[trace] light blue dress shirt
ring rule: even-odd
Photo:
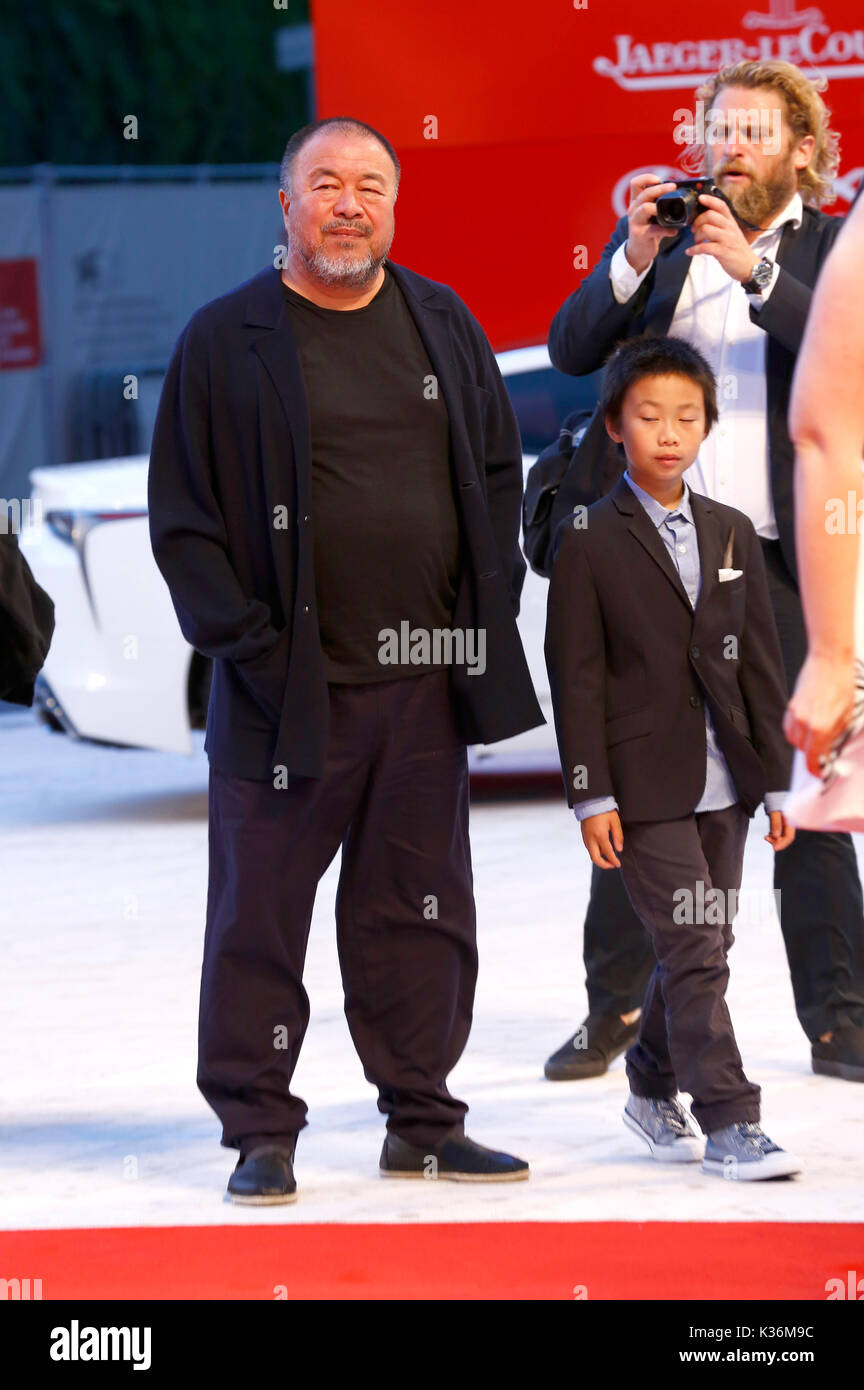
[[[623,477],[655,525],[675,564],[691,605],[695,609],[701,584],[701,568],[696,530],[690,500],[690,489],[682,478],[683,495],[679,503],[671,511],[634,482],[627,469]],[[727,763],[720,749],[707,703],[705,707],[706,729],[706,780],[702,796],[693,813],[721,810],[737,802],[739,797]],[[579,822],[589,817],[618,809],[614,796],[585,800],[573,808]],[[764,799],[765,811],[781,810],[786,792],[766,792]]]

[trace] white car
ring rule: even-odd
[[[55,602],[56,624],[52,646],[36,685],[35,704],[40,717],[54,728],[84,739],[189,754],[194,750],[190,732],[205,726],[211,663],[190,647],[180,631],[167,588],[152,557],[147,518],[147,455],[35,469],[31,475],[31,516],[42,519],[22,532],[21,545],[36,578]],[[552,368],[545,346],[501,352],[497,359],[519,419],[525,473],[543,447],[557,437],[562,418],[579,405],[592,405],[597,396],[594,378],[567,378]],[[546,725],[496,744],[471,750],[472,770],[509,771],[558,770],[543,644],[547,582],[528,570],[522,594],[519,629]]]

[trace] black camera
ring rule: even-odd
[[[700,194],[707,194],[719,198],[731,206],[723,191],[708,178],[698,178],[677,182],[675,191],[662,194],[656,200],[656,216],[651,218],[651,222],[669,228],[682,228],[692,225],[696,217],[707,210],[706,206],[698,201]]]

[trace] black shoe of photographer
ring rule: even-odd
[[[415,1179],[442,1179],[465,1182],[497,1182],[521,1180],[529,1177],[528,1163],[509,1154],[488,1149],[476,1143],[462,1134],[454,1134],[433,1148],[411,1145],[393,1133],[387,1133],[379,1161],[379,1170],[382,1176]]]
[[[227,1193],[232,1201],[239,1204],[258,1205],[271,1205],[291,1203],[297,1200],[297,1190],[293,1169],[292,1154],[285,1149],[270,1145],[254,1148],[248,1154],[241,1156],[228,1182]]]
[[[588,1079],[604,1075],[613,1060],[635,1043],[639,1030],[639,1018],[629,1024],[622,1021],[619,1015],[589,1014],[576,1033],[546,1061],[544,1071],[546,1078],[555,1081]]]
[[[833,1030],[832,1039],[828,1042],[817,1041],[812,1044],[812,1069],[814,1073],[852,1081],[864,1082],[864,1028],[849,1026],[839,1026]]]

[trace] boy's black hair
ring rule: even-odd
[[[624,341],[609,357],[605,365],[600,397],[600,408],[604,416],[609,416],[615,429],[619,429],[622,404],[628,388],[643,377],[676,375],[688,378],[701,388],[704,400],[706,432],[710,431],[718,418],[715,376],[705,357],[689,343],[677,337],[643,335]]]

